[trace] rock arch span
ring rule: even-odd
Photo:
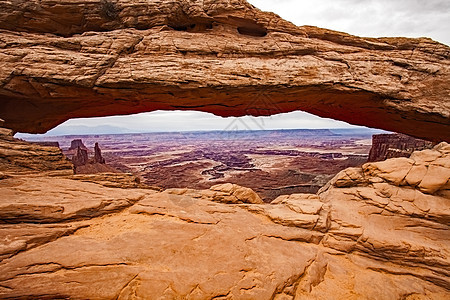
[[[175,2],[166,0],[126,1],[99,0],[81,1],[57,0],[20,0],[0,2],[0,118],[5,119],[5,126],[20,132],[42,133],[70,118],[128,114],[161,109],[184,109],[205,111],[223,116],[266,115],[299,110],[360,125],[381,128],[435,141],[450,141],[450,47],[426,38],[361,38],[338,32],[308,26],[298,27],[271,13],[262,12],[245,1],[184,0]]]

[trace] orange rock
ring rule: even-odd
[[[347,299],[402,299],[412,296],[421,299],[448,299],[448,278],[450,239],[446,233],[450,208],[448,200],[440,194],[445,186],[431,194],[425,194],[411,186],[398,186],[380,177],[381,181],[370,179],[377,174],[351,169],[343,172],[317,195],[296,194],[277,198],[273,204],[238,204],[217,202],[218,197],[233,197],[235,191],[244,190],[243,195],[251,195],[247,189],[234,185],[222,185],[210,190],[173,189],[162,192],[136,188],[114,188],[58,177],[23,176],[4,179],[0,182],[3,199],[0,219],[9,221],[0,225],[0,298],[48,297],[110,298],[127,299],[134,297],[149,299],[161,297],[207,299],[215,297],[261,299],[323,299],[329,297]],[[445,147],[436,149],[442,155],[429,163],[448,161],[449,157]],[[405,159],[393,159],[385,161],[382,170],[387,170],[387,164],[402,165]],[[92,175],[104,181],[116,174]],[[345,185],[344,180],[353,181]]]
[[[448,233],[450,210],[450,146],[443,142],[432,149],[413,153],[410,158],[397,158],[342,171],[315,195],[292,195],[279,197],[271,204],[266,204],[250,189],[230,184],[219,185],[207,190],[174,189],[161,192],[143,189],[131,175],[104,174],[66,178],[35,175],[40,170],[67,174],[71,166],[57,149],[27,143],[13,139],[11,130],[0,130],[0,298],[171,299],[449,299],[450,239]],[[433,140],[449,140],[449,47],[426,39],[387,38],[381,39],[360,38],[314,27],[296,27],[273,14],[261,12],[242,0],[230,1],[121,1],[97,0],[81,1],[20,0],[0,2],[1,55],[0,80],[0,116],[11,129],[33,132],[44,131],[71,117],[128,113],[162,109],[199,109],[222,115],[242,115],[250,109],[260,115],[299,109],[356,123],[396,130]],[[258,102],[261,91],[271,106]]]
[[[73,174],[73,165],[62,153],[61,149],[59,147],[49,146],[43,146],[36,143],[30,143],[14,138],[11,131],[0,127],[0,171],[7,173],[14,174],[18,173],[22,174],[39,173],[44,173],[56,175],[69,175]]]
[[[235,184],[227,183],[225,184],[221,184],[215,185],[210,188],[211,191],[219,192],[221,193],[214,193],[213,199],[217,199],[221,202],[232,203],[247,203],[260,204],[264,203],[263,201],[252,189],[239,186]]]
[[[449,47],[426,38],[364,38],[309,26],[297,27],[274,14],[262,12],[243,0],[176,1],[160,0],[144,1],[128,0],[124,1],[94,0],[87,1],[49,0],[0,1],[1,56],[0,79],[0,118],[5,120],[5,126],[21,132],[44,132],[70,118],[134,113],[164,109],[181,109],[207,111],[221,116],[266,115],[299,110],[352,123],[385,129],[435,141],[450,141],[449,111],[450,73]]]

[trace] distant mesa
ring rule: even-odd
[[[77,150],[77,148],[79,148],[87,150],[87,148],[83,143],[81,139],[76,139],[71,141],[71,145],[69,149],[70,150]]]
[[[383,161],[387,159],[401,157],[409,157],[414,151],[418,151],[426,149],[431,149],[435,144],[431,142],[420,139],[415,138],[407,135],[395,133],[396,134],[381,134],[373,135],[372,140],[372,147],[370,151],[369,156],[368,162],[372,162]]]

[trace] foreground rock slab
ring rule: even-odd
[[[0,2],[0,118],[5,119],[5,126],[21,132],[42,133],[70,118],[136,113],[161,109],[172,110],[201,110],[223,116],[266,115],[299,110],[356,124],[385,129],[435,141],[450,141],[450,85],[450,47],[426,38],[364,38],[309,26],[297,27],[274,14],[262,12],[243,0],[171,1],[167,0],[125,1],[93,0],[86,1],[48,0],[19,0]]]
[[[0,228],[0,298],[149,299],[169,298],[198,299],[340,299],[447,299],[450,295],[449,223],[450,217],[449,175],[450,145],[443,143],[430,150],[416,152],[409,158],[397,158],[343,171],[316,195],[296,194],[278,197],[272,204],[262,204],[245,188],[224,185],[202,191],[175,189],[161,192],[137,188],[113,188],[105,186],[106,175],[100,180],[103,185],[59,177],[9,175],[0,180],[2,214]]]

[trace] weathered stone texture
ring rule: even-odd
[[[342,171],[316,195],[292,195],[279,197],[267,205],[251,190],[231,184],[215,186],[208,190],[173,189],[162,192],[143,188],[133,176],[120,174],[74,175],[65,177],[36,176],[36,172],[62,170],[65,175],[72,174],[72,166],[56,148],[34,145],[14,139],[11,131],[0,127],[0,298],[21,299],[162,299],[450,299],[449,225],[450,221],[450,146],[443,142],[432,149],[415,152],[409,157],[396,158]],[[16,0],[0,3],[0,125],[19,131],[43,132],[70,118],[132,113],[162,109],[196,109],[223,115],[265,115],[302,109],[319,115],[401,132],[435,141],[450,140],[450,72],[449,47],[428,39],[384,38],[361,38],[313,27],[297,27],[270,13],[263,13],[242,0],[201,1],[141,0],[112,1],[108,0]]]
[[[89,161],[88,157],[88,153],[87,149],[84,149],[78,146],[75,153],[72,158],[72,163],[74,164],[75,168],[86,165]]]
[[[101,150],[97,142],[96,141],[94,148],[94,163],[103,164],[105,164],[105,159],[102,157]]]
[[[63,154],[59,147],[51,146],[43,146],[36,143],[31,143],[20,140],[13,137],[13,132],[4,128],[0,128],[0,172],[19,173],[25,174],[28,173],[36,173],[60,174],[73,174],[73,166],[67,158]]]
[[[373,135],[372,140],[372,147],[370,151],[368,161],[371,162],[382,161],[390,158],[403,157],[408,157],[415,151],[421,150],[428,149],[433,147],[433,143],[421,139],[417,139],[403,134],[397,134],[379,134]]]
[[[2,194],[0,232],[0,298],[52,298],[151,299],[162,298],[213,299],[447,299],[450,295],[448,274],[450,241],[448,234],[450,217],[449,195],[450,145],[443,143],[430,150],[416,152],[409,158],[396,158],[342,171],[317,195],[296,194],[277,198],[272,204],[263,204],[247,189],[234,185],[220,185],[204,191],[174,189],[161,192],[124,185],[125,189],[108,187],[82,181],[103,180],[103,185],[108,181],[108,175],[95,175],[68,178],[35,176],[7,176],[0,180]]]
[[[203,1],[135,0],[120,1],[92,0],[87,1],[19,0],[0,2],[0,117],[5,120],[5,126],[24,132],[43,132],[70,118],[134,113],[162,109],[179,109],[207,111],[223,116],[266,115],[297,110],[304,110],[318,115],[407,134],[439,142],[443,140],[450,141],[450,70],[450,47],[425,38],[361,38],[342,33],[309,26],[297,27],[274,14],[262,12],[242,0]]]

